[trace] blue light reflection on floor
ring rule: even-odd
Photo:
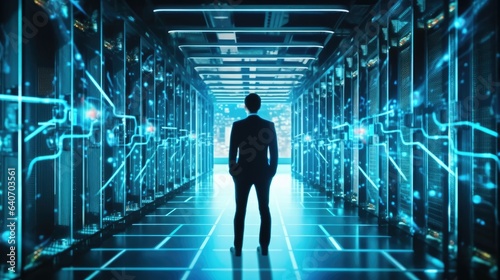
[[[442,274],[442,265],[427,260],[426,256],[414,256],[411,239],[390,236],[387,227],[377,225],[376,217],[358,217],[356,208],[333,202],[317,191],[292,178],[289,166],[281,166],[271,186],[272,238],[268,258],[257,255],[257,250],[260,219],[255,191],[251,190],[247,212],[244,244],[241,260],[235,260],[230,254],[229,249],[232,244],[232,222],[235,208],[234,201],[234,186],[225,165],[217,165],[210,180],[198,182],[193,188],[176,197],[121,233],[105,241],[100,248],[93,249],[70,267],[66,267],[54,274],[52,279],[329,279],[333,278],[340,279],[438,279]]]

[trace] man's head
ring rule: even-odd
[[[245,97],[245,106],[251,114],[252,113],[257,113],[261,106],[261,100],[260,96],[254,93],[251,93]]]

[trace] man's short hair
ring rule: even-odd
[[[260,109],[261,105],[261,99],[259,95],[254,93],[251,93],[245,97],[245,105],[247,109],[248,109],[250,113],[255,113]]]

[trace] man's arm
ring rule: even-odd
[[[237,164],[236,163],[236,158],[238,145],[236,137],[235,127],[235,123],[234,122],[231,130],[229,148],[229,173],[233,176],[234,176],[238,175],[242,168],[238,168]]]
[[[278,162],[278,152],[277,137],[275,129],[274,123],[271,123],[272,139],[272,140],[269,147],[270,155],[270,163],[271,175],[273,176],[276,174]]]

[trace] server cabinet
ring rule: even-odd
[[[322,128],[324,135],[323,145],[324,147],[325,166],[325,170],[323,174],[325,182],[325,189],[327,193],[327,196],[331,196],[335,193],[334,170],[333,162],[334,158],[334,152],[332,148],[333,134],[332,130],[333,126],[332,124],[333,110],[333,72],[331,68],[325,73],[324,81],[325,85],[324,86],[325,95],[324,100],[324,107],[322,115],[324,120],[324,127]]]
[[[22,269],[22,259],[25,253],[22,246],[24,224],[21,219],[26,202],[23,198],[23,192],[28,186],[22,180],[23,169],[22,130],[23,121],[22,110],[22,98],[24,91],[22,84],[22,46],[16,38],[22,38],[22,30],[19,26],[22,21],[22,8],[21,1],[2,1],[0,5],[0,117],[0,166],[0,225],[4,234],[8,234],[6,239],[0,243],[0,249],[3,253],[0,257],[0,274],[10,278],[20,277]],[[37,99],[32,99],[33,103]]]
[[[185,186],[195,178],[194,167],[200,165],[200,174],[211,171],[213,151],[210,146],[213,112],[213,107],[205,92],[198,92],[186,81],[190,76],[180,70],[174,74],[175,59],[159,45],[164,43],[131,15],[126,6],[118,8],[108,1],[87,0],[78,3],[59,1],[13,1],[0,3],[0,118],[0,164],[4,171],[0,175],[1,182],[16,179],[16,189],[8,185],[2,185],[0,214],[3,227],[11,213],[18,214],[16,227],[11,230],[12,240],[16,245],[16,261],[11,273],[2,255],[1,276],[21,276],[45,263],[60,264],[127,222],[173,189],[179,171],[186,176],[176,184]],[[194,160],[196,140],[192,133],[207,135],[203,152],[204,160]],[[185,146],[185,166],[180,168],[179,132],[177,126],[188,131]],[[195,96],[201,96],[199,105],[204,108],[203,124],[195,123]],[[28,39],[19,28],[27,19],[32,19],[32,33]],[[175,85],[180,85],[184,79],[184,87],[175,92]]]
[[[103,132],[103,154],[102,158],[103,166],[102,184],[97,184],[101,188],[97,191],[88,195],[98,196],[102,196],[103,206],[103,226],[108,225],[120,219],[125,215],[126,195],[126,176],[125,159],[127,155],[127,130],[135,128],[127,126],[127,118],[121,118],[126,112],[126,64],[125,34],[126,24],[124,20],[103,16],[103,50],[104,56],[103,60],[104,64],[103,69],[103,89],[108,95],[110,103],[105,98],[105,104],[107,108],[105,115]],[[128,123],[133,125],[135,123],[129,121]]]
[[[355,165],[356,174],[358,182],[358,204],[361,209],[366,209],[368,202],[368,184],[370,184],[371,180],[368,173],[368,151],[369,149],[367,140],[368,130],[365,120],[366,120],[369,108],[368,75],[366,67],[367,53],[366,38],[364,37],[356,39],[359,46],[358,54],[357,89],[354,96],[357,108],[354,113],[355,117],[353,124],[353,136],[357,144],[355,148],[357,153],[357,162]]]
[[[351,135],[353,118],[353,103],[352,92],[355,85],[353,83],[353,71],[356,76],[354,65],[354,58],[351,53],[352,49],[346,56],[342,64],[344,65],[344,70],[342,74],[344,83],[343,102],[343,106],[342,115],[343,123],[335,126],[336,131],[340,129],[339,132],[343,134],[345,140],[344,143],[344,156],[343,160],[344,168],[344,191],[347,202],[357,204],[357,191],[354,190],[353,178],[354,174],[353,157],[353,143]]]
[[[156,154],[157,166],[155,171],[156,177],[156,183],[155,198],[159,198],[163,196],[167,193],[167,154],[166,131],[168,112],[168,104],[167,89],[171,89],[172,77],[172,71],[164,57],[160,54],[163,50],[161,46],[157,46],[156,68],[155,76],[156,86],[155,91],[156,103],[155,101],[156,113],[155,124],[154,128],[156,135],[156,145],[155,149]]]
[[[367,87],[366,116],[360,122],[360,127],[364,128],[366,145],[366,172],[366,205],[366,210],[378,216],[379,216],[380,189],[382,180],[380,175],[380,143],[378,135],[374,133],[375,131],[375,124],[379,122],[380,110],[380,72],[378,67],[379,39],[377,35],[367,41],[366,50],[367,54],[365,60],[365,68]]]
[[[454,91],[456,104],[454,112],[443,124],[449,128],[455,137],[449,144],[450,152],[455,158],[459,175],[455,179],[458,185],[457,192],[458,208],[457,218],[458,234],[457,239],[459,272],[471,278],[498,279],[499,275],[498,268],[499,222],[498,213],[499,191],[498,193],[500,163],[498,158],[499,154],[499,110],[498,91],[499,69],[498,5],[496,1],[487,2],[477,1],[458,1],[455,22],[455,43],[459,85]]]
[[[389,213],[389,166],[394,164],[393,159],[390,154],[387,138],[381,131],[378,123],[384,123],[390,118],[389,99],[388,92],[389,94],[388,67],[388,30],[387,25],[382,24],[379,34],[378,56],[375,58],[377,66],[376,66],[379,70],[379,101],[380,115],[372,122],[374,123],[373,130],[374,135],[379,142],[373,144],[378,147],[379,161],[379,173],[380,177],[379,186],[379,193],[380,199],[378,204],[379,222],[387,222]]]
[[[299,121],[298,117],[299,111],[298,104],[298,100],[296,97],[295,99],[292,103],[291,108],[292,112],[291,116],[292,124],[291,130],[292,128],[291,137],[292,137],[291,142],[291,166],[292,174],[295,175],[299,173],[298,168],[299,163],[298,156],[298,148],[299,142],[297,141],[297,137],[299,134]]]
[[[413,210],[413,192],[412,177],[413,169],[411,159],[413,155],[412,142],[413,142],[411,128],[405,125],[404,120],[404,114],[411,114],[413,109],[412,102],[412,40],[412,9],[407,5],[405,10],[394,18],[390,18],[390,25],[389,30],[392,43],[390,50],[389,63],[390,82],[395,86],[389,87],[389,93],[390,103],[389,107],[394,113],[385,126],[380,123],[382,133],[387,134],[389,145],[389,151],[393,152],[393,157],[395,162],[394,169],[389,173],[390,191],[390,200],[391,206],[390,219],[396,223],[402,229],[408,232],[412,232]]]
[[[141,37],[138,31],[129,26],[128,27],[125,34],[126,38],[126,53],[127,57],[126,62],[126,91],[127,95],[126,104],[126,120],[128,129],[127,133],[126,148],[127,153],[125,166],[127,175],[126,188],[126,212],[129,213],[139,210],[142,204],[143,181],[143,177],[141,176],[145,147],[151,139],[145,132],[142,125],[145,114],[143,110],[145,106],[142,96],[142,69],[143,57],[141,53],[145,41]]]
[[[344,87],[344,79],[343,65],[338,62],[331,68],[329,84],[332,93],[329,106],[328,106],[330,121],[329,121],[332,138],[329,142],[332,153],[331,165],[333,169],[332,177],[334,181],[334,198],[343,198],[345,193],[344,186],[345,178],[344,167],[344,158],[345,136],[344,130],[346,126],[343,119],[344,111],[343,105]]]
[[[363,147],[362,139],[360,139],[361,131],[358,126],[359,124],[360,102],[360,94],[359,59],[359,54],[356,50],[350,58],[352,65],[350,68],[350,92],[348,92],[351,99],[351,109],[352,111],[350,117],[349,137],[351,146],[351,159],[349,163],[351,166],[351,188],[350,199],[353,204],[359,205],[360,192],[360,188],[363,189],[361,185],[363,181],[360,177],[359,167],[360,159],[359,155],[360,151]]]
[[[330,168],[329,163],[327,159],[327,149],[326,144],[328,140],[327,121],[327,114],[326,110],[327,106],[327,85],[328,73],[325,73],[318,84],[317,97],[316,106],[317,104],[317,124],[316,128],[318,132],[318,140],[316,145],[317,153],[317,171],[316,169],[317,184],[319,184],[320,188],[326,190],[327,186],[327,174]]]

